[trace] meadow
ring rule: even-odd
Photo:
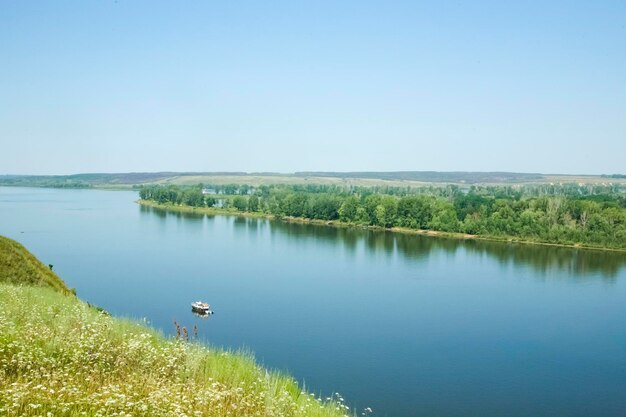
[[[115,317],[78,299],[47,266],[43,265],[18,243],[6,238],[0,238],[0,396],[0,415],[10,417],[61,416],[65,417],[144,416],[292,416],[334,417],[354,415],[338,394],[322,400],[303,390],[292,377],[265,369],[257,364],[252,353],[217,349],[195,342],[193,329],[182,329],[178,337],[168,338],[142,323]]]

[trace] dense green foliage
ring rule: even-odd
[[[0,284],[2,283],[50,287],[62,293],[69,293],[71,292],[64,283],[52,270],[50,266],[46,266],[30,253],[20,244],[13,240],[0,236]]]
[[[140,198],[163,204],[168,203],[198,207],[221,207],[243,212],[260,212],[280,217],[284,216],[331,221],[336,220],[352,224],[386,227],[398,227],[480,235],[501,238],[512,238],[530,241],[626,249],[626,194],[620,186],[588,186],[569,185],[558,186],[542,185],[511,187],[493,186],[473,187],[463,190],[456,186],[428,187],[419,189],[390,187],[345,187],[318,185],[264,186],[257,187],[241,186],[197,186],[193,187],[159,186],[142,187]]]
[[[339,397],[324,401],[303,391],[291,377],[266,370],[258,365],[248,352],[230,352],[209,348],[186,338],[168,339],[143,324],[109,316],[71,296],[64,294],[67,290],[63,282],[24,248],[12,240],[0,237],[0,416],[15,417],[56,416],[62,417],[147,416],[187,416],[246,417],[250,416],[333,417],[352,415]]]

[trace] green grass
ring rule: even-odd
[[[168,339],[158,332],[140,323],[113,317],[97,311],[75,297],[66,295],[67,287],[58,285],[60,280],[16,242],[2,238],[0,256],[3,278],[0,288],[0,415],[9,417],[60,416],[68,417],[89,416],[288,416],[337,417],[353,413],[339,400],[321,400],[303,391],[291,377],[267,370],[257,365],[252,355],[244,352],[229,352],[179,339]]]
[[[277,217],[270,214],[259,212],[240,211],[232,207],[228,208],[212,207],[194,207],[186,205],[170,203],[158,203],[152,200],[141,200],[141,199],[135,202],[143,206],[158,210],[169,212],[198,214],[205,215],[228,215],[255,218],[275,219]]]
[[[62,293],[70,293],[70,290],[61,279],[47,266],[42,263],[19,243],[6,237],[0,236],[0,283],[50,287]]]

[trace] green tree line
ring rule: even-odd
[[[140,189],[140,198],[148,200],[197,207],[225,207],[235,211],[264,213],[280,217],[293,217],[331,221],[338,220],[349,224],[385,227],[398,227],[520,239],[548,243],[573,244],[626,249],[626,195],[623,190],[604,187],[573,186],[473,187],[463,190],[454,186],[417,189],[391,188],[382,191],[375,188],[343,187],[318,185],[304,186],[284,186],[236,187],[199,185],[192,187],[164,186],[148,186]]]

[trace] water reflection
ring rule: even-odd
[[[233,218],[233,225],[237,228],[246,228],[246,230],[249,223],[251,223],[247,220],[255,220],[253,219],[246,218],[244,217],[237,216]]]
[[[154,207],[149,206],[139,205],[141,213],[150,213],[156,215],[157,217],[165,219],[167,217],[179,219],[197,220],[201,220],[206,216],[203,213],[185,212],[172,211],[160,208]]]
[[[553,246],[518,244],[520,243],[506,243],[482,241],[468,241],[463,243],[465,250],[470,253],[483,254],[495,258],[499,263],[528,266],[548,277],[552,272],[561,271],[566,271],[570,277],[579,278],[583,276],[596,275],[600,274],[604,279],[614,280],[621,268],[626,264],[626,254],[607,251],[568,248]]]
[[[347,254],[354,254],[360,245],[364,246],[370,256],[379,255],[390,257],[398,255],[408,261],[420,261],[437,252],[443,252],[451,255],[461,250],[470,255],[485,256],[495,259],[503,266],[509,265],[530,267],[536,272],[547,278],[551,277],[551,272],[566,271],[568,276],[577,279],[597,276],[610,281],[614,279],[626,264],[626,254],[613,252],[526,244],[440,238],[383,231],[336,227],[328,227],[316,225],[241,217],[233,217],[232,226],[239,231],[245,231],[256,237],[264,225],[269,225],[271,235],[277,234],[284,235],[297,239],[323,241],[340,246]],[[142,213],[150,213],[162,218],[170,215],[180,219],[195,221],[202,219],[203,215],[194,213],[175,213],[151,207],[140,206]]]

